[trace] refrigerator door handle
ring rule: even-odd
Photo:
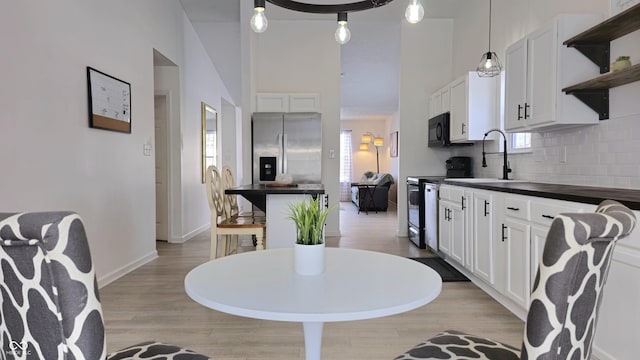
[[[278,132],[276,141],[278,149],[281,149],[278,153],[277,160],[277,171],[276,175],[283,172],[283,163],[282,142],[282,138],[283,134]]]
[[[287,134],[283,134],[283,144],[282,163],[282,169],[283,169],[282,173],[285,174],[287,173],[287,165],[288,161],[287,157],[288,149],[288,142],[287,144],[288,139],[286,138],[288,138]]]

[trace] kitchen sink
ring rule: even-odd
[[[512,179],[507,180],[496,178],[446,178],[443,180],[447,181],[451,181],[469,183],[486,183],[507,182],[524,182],[528,180],[524,180]]]

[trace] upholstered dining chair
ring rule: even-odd
[[[240,216],[237,212],[237,204],[234,212],[231,211],[230,205],[226,205],[228,200],[223,192],[227,187],[221,175],[216,166],[210,165],[206,171],[206,192],[210,208],[211,222],[211,241],[210,258],[213,259],[217,258],[218,236],[243,235],[251,235],[256,237],[256,250],[264,250],[264,235],[266,227],[266,218],[258,216]],[[224,255],[227,256],[228,241],[224,241]]]
[[[148,359],[179,359],[202,360],[210,358],[176,346],[151,341],[138,344],[107,355],[104,325],[95,272],[83,223],[77,214],[70,212],[41,212],[37,213],[0,213],[0,265],[1,269],[0,296],[2,303],[0,310],[0,333],[2,348],[1,359],[89,359],[93,360]]]
[[[589,359],[601,300],[611,261],[613,250],[617,240],[628,235],[635,228],[636,219],[632,211],[618,202],[607,200],[600,204],[595,213],[559,214],[553,221],[548,234],[531,295],[531,300],[526,322],[523,343],[520,349],[489,339],[456,331],[446,331],[416,346],[400,356],[395,360],[422,359],[570,359],[574,360]]]

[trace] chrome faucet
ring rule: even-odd
[[[485,141],[488,134],[492,132],[498,132],[502,135],[504,140],[503,145],[503,180],[508,180],[508,174],[512,171],[509,166],[507,155],[507,139],[505,133],[499,129],[492,129],[484,134],[482,145],[483,143],[483,148],[482,155],[483,153],[482,163],[482,167],[487,167],[486,159],[485,155],[487,154],[485,151]],[[491,154],[493,153],[488,153]]]

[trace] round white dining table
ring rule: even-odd
[[[293,252],[291,248],[269,250],[243,253],[209,261],[191,270],[185,278],[185,291],[193,300],[206,307],[234,315],[265,320],[303,322],[306,360],[320,360],[323,326],[325,322],[349,321],[381,317],[405,312],[427,304],[439,295],[442,285],[442,279],[434,270],[416,261],[393,255],[371,251],[337,248],[325,248],[325,271],[320,275],[307,276],[296,274],[293,269]]]

